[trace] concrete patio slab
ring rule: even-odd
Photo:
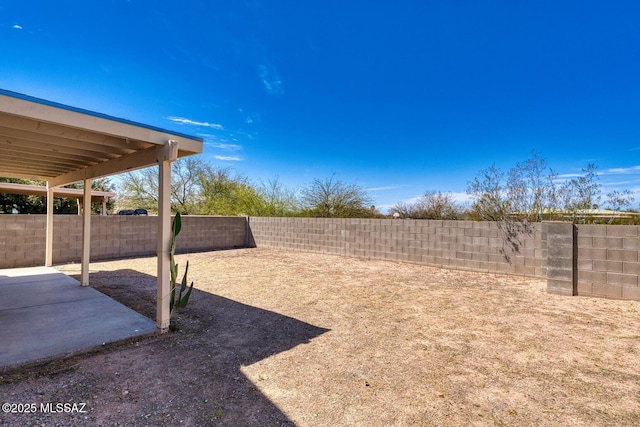
[[[90,287],[83,287],[74,279],[51,267],[35,267],[0,270],[0,325],[0,368],[3,368],[80,353],[102,345],[157,332],[153,321],[128,308]]]

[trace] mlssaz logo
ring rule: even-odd
[[[85,409],[87,403],[40,403],[40,412],[45,413],[85,413],[89,412]]]

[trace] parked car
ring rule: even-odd
[[[127,209],[118,211],[118,215],[125,215],[144,216],[148,216],[148,214],[147,210],[140,208],[133,210]]]

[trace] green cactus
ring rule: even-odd
[[[189,286],[187,286],[188,281],[187,278],[189,264],[188,260],[186,265],[184,275],[179,285],[177,280],[178,274],[178,265],[175,261],[175,253],[177,237],[181,229],[181,218],[180,213],[177,213],[172,223],[172,237],[170,251],[170,279],[171,283],[170,304],[170,315],[173,315],[174,311],[177,309],[186,307],[193,289],[193,280]],[[175,320],[171,319],[170,322],[170,330],[177,330],[177,324]]]

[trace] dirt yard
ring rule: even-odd
[[[457,426],[490,425],[519,426],[640,426],[640,302],[547,295],[544,282],[520,277],[474,273],[397,263],[261,249],[247,249],[180,255],[181,264],[190,259],[190,277],[197,284],[189,306],[179,315],[180,331],[111,346],[66,360],[0,373],[0,396],[3,402],[41,403],[46,402],[86,403],[86,413],[31,414],[23,415],[0,413],[0,426],[47,425],[287,426]],[[141,258],[91,264],[91,285],[150,318],[155,318],[155,258]],[[79,273],[79,265],[66,265],[59,268],[72,276]]]

